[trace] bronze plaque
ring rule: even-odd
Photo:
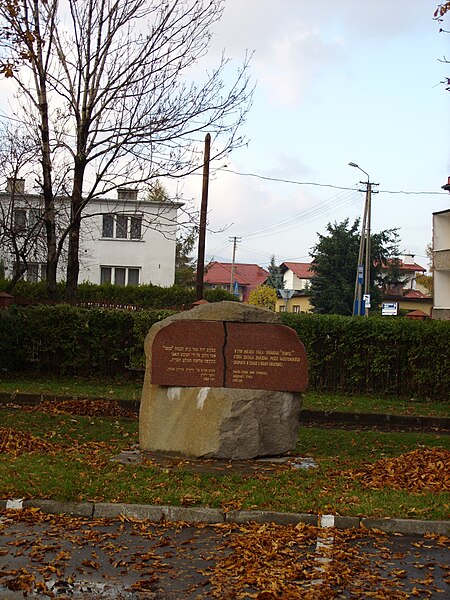
[[[152,364],[151,381],[155,384],[171,386],[224,387],[224,361],[223,350],[225,339],[225,330],[224,323],[217,321],[197,321],[187,320],[173,322],[159,331],[155,337],[152,348]]]
[[[308,381],[306,350],[294,330],[284,325],[255,323],[227,323],[227,341],[225,350],[226,372],[226,387],[250,389],[258,389],[280,391],[305,391]]]

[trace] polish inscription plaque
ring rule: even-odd
[[[225,351],[226,368],[226,387],[259,389],[285,391],[304,391],[308,383],[306,350],[294,330],[281,324],[235,323],[227,323],[227,343]]]
[[[151,381],[155,384],[169,386],[220,387],[300,392],[306,389],[308,380],[306,352],[295,331],[281,324],[208,321],[187,321],[174,321],[158,333],[153,341]]]

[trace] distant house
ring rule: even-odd
[[[276,312],[292,312],[296,313],[305,312],[311,312],[312,308],[309,298],[309,290],[310,280],[314,273],[311,269],[311,263],[283,262],[280,266],[280,270],[283,276],[284,289],[293,291],[292,296],[288,299],[283,298],[279,295],[275,308]]]
[[[268,271],[256,264],[238,263],[234,263],[234,272],[232,263],[225,263],[213,261],[205,268],[204,282],[205,286],[213,289],[218,288],[233,292],[237,289],[237,295],[241,301],[247,302],[250,292],[257,287],[265,282],[269,274]]]
[[[401,289],[417,289],[417,284],[416,280],[417,276],[425,273],[426,269],[414,261],[415,254],[403,254],[399,259],[398,266],[400,278],[400,282],[394,282],[390,285],[394,288],[400,285]],[[389,265],[383,265],[382,271],[387,272],[389,268]],[[422,290],[426,295],[426,290],[422,289]]]
[[[148,283],[167,287],[174,283],[175,269],[176,227],[177,211],[181,204],[170,202],[138,199],[138,190],[119,187],[116,198],[95,198],[88,203],[83,214],[80,239],[80,265],[79,282],[108,283],[115,285],[134,285]],[[25,180],[17,180],[13,196],[12,183],[8,182],[6,191],[0,193],[0,213],[12,223],[12,230],[18,232],[20,239],[25,239],[33,228],[40,231],[41,240],[34,248],[28,260],[24,278],[30,281],[45,279],[46,265],[46,252],[43,225],[43,200],[41,195],[25,192]],[[15,258],[10,244],[3,242],[0,257],[5,264],[7,277],[13,270]],[[58,204],[61,220],[67,219],[68,198],[58,197]],[[58,279],[63,281],[65,274],[64,251],[59,266]],[[0,235],[2,225],[0,221]]]
[[[397,302],[399,309],[411,311],[421,311],[430,317],[433,303],[433,299],[430,295],[426,294],[419,290],[405,289],[399,289],[397,290],[391,290],[389,293],[385,293],[382,299],[383,302]]]
[[[311,263],[284,262],[280,265],[280,269],[283,276],[284,284],[284,289],[295,290],[305,290],[309,288],[310,280],[314,273],[311,269]]]
[[[432,315],[433,319],[444,320],[450,320],[450,209],[433,213],[433,261],[434,265],[433,278],[433,297],[434,301]],[[448,183],[442,188],[450,191],[450,176]]]

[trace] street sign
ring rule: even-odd
[[[287,300],[289,300],[293,295],[295,290],[283,289],[278,289],[278,291],[282,299]]]
[[[364,304],[365,308],[371,308],[371,301],[370,294],[364,294],[363,296]]]
[[[233,288],[233,292],[234,296],[239,297],[239,288],[237,280],[236,282],[235,280]]]
[[[362,284],[363,282],[364,276],[364,272],[363,265],[358,265],[358,284]]]
[[[389,303],[382,303],[382,315],[394,315],[394,316],[398,315],[398,303],[396,302],[393,302]]]

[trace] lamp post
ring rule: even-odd
[[[353,162],[348,162],[349,166],[357,168],[367,176],[366,189],[366,194],[363,218],[362,222],[360,244],[359,249],[357,270],[355,282],[355,287],[353,309],[353,314],[368,316],[369,308],[366,304],[366,300],[369,298],[370,290],[370,278],[371,246],[370,240],[371,230],[371,185],[369,174],[365,171],[357,164]],[[362,296],[363,282],[364,284],[364,290],[365,302],[362,301]],[[365,249],[365,260],[364,257],[364,247]]]

